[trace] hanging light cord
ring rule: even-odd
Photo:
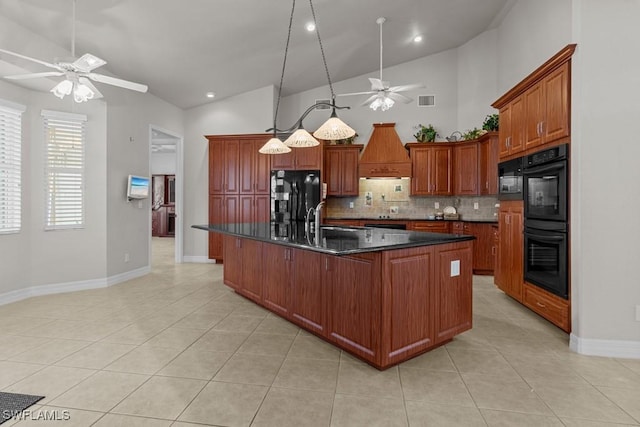
[[[318,40],[322,57],[325,70],[328,82],[330,89],[332,101],[335,101],[335,96],[330,75],[327,64],[322,42],[319,31],[319,27],[316,18],[315,11],[312,0],[309,0],[311,10],[313,19],[315,26],[316,33]]]
[[[290,18],[289,22],[287,38],[285,48],[281,77],[278,92],[278,96],[274,116],[274,121],[273,132],[275,137],[277,127],[276,124],[279,107],[280,102],[283,83],[287,59],[290,39],[292,27],[292,23],[294,15],[296,0],[293,0]]]
[[[384,20],[382,20],[378,19],[382,22],[379,22],[379,28],[380,48],[380,80],[382,85],[382,79],[383,79],[382,75],[383,63],[383,49],[382,30],[382,26],[384,22]]]

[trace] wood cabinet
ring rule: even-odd
[[[567,142],[570,135],[570,95],[571,57],[576,48],[576,44],[569,44],[491,105],[499,110],[500,115],[499,146],[499,157],[503,159],[522,152],[529,153],[538,151],[541,145],[563,143]]]
[[[453,153],[450,145],[428,144],[418,144],[410,143],[404,146],[409,146],[412,167],[411,188],[410,194],[414,196],[435,195],[452,195],[452,159]]]
[[[502,201],[499,209],[498,216],[499,240],[494,279],[495,283],[500,289],[520,302],[522,301],[523,279],[523,216],[524,212],[523,201]]]
[[[471,304],[471,241],[343,256],[336,256],[233,236],[224,236],[225,255],[224,282],[238,292],[275,313],[379,368],[384,369],[430,349],[449,340],[455,335],[471,328],[472,309]]]
[[[227,235],[223,237],[224,257],[228,266],[224,269],[224,281],[237,292],[259,303],[262,303],[262,264],[262,242],[249,239],[244,239]]]
[[[362,145],[326,145],[324,148],[324,167],[323,171],[324,177],[324,181],[327,185],[327,196],[358,196],[359,192],[359,184],[358,163],[359,155]]]
[[[451,233],[450,222],[446,221],[411,221],[408,226],[409,230],[425,232]]]
[[[478,163],[479,175],[478,182],[480,195],[498,195],[498,187],[499,139],[498,132],[490,132],[479,138],[479,158]]]
[[[231,135],[207,136],[209,143],[209,223],[261,222],[268,221],[270,217],[270,181],[271,159],[269,155],[265,155],[258,152],[259,148],[269,139],[270,135],[262,134],[249,134],[245,135]],[[222,235],[217,233],[209,233],[209,258],[220,262],[224,260],[223,241]]]
[[[322,144],[312,147],[293,147],[289,153],[274,155],[270,155],[271,159],[271,165],[272,169],[281,170],[320,170],[322,166],[322,155],[323,147]]]
[[[361,222],[360,220],[354,219],[325,219],[322,223],[328,225],[347,226],[360,226]]]
[[[480,275],[493,275],[495,266],[495,259],[493,251],[494,240],[493,231],[493,224],[489,223],[455,221],[452,225],[452,232],[455,234],[461,234],[472,235],[477,238],[473,243],[473,273]]]
[[[437,272],[435,304],[435,330],[436,328],[435,339],[436,345],[449,340],[458,334],[472,328],[472,289],[467,285],[472,279],[472,250],[470,246],[464,247],[453,247],[447,250],[438,251],[436,263],[437,267]]]
[[[328,297],[327,312],[328,326],[327,335],[330,340],[338,343],[363,358],[375,360],[379,357],[377,353],[380,345],[379,336],[381,317],[380,303],[381,293],[381,278],[380,253],[370,253],[345,257],[326,257],[325,285],[329,293]]]
[[[524,137],[524,130],[522,122],[524,117],[524,104],[523,97],[519,96],[504,106],[500,108],[499,113],[500,128],[499,129],[499,154],[500,158],[505,158],[517,153],[523,152],[525,148]]]
[[[454,194],[459,195],[476,195],[479,193],[478,178],[478,144],[475,140],[470,142],[455,144],[453,147]]]
[[[569,62],[563,64],[557,69],[551,72],[525,92],[525,149],[533,148],[569,136],[570,131],[569,114],[570,103],[569,96]]]
[[[570,305],[569,301],[558,297],[534,285],[525,282],[523,286],[523,304],[535,312],[548,320],[565,331],[570,333]]]

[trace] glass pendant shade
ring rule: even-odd
[[[370,104],[370,108],[375,111],[380,107],[382,111],[386,111],[394,105],[394,100],[388,97],[384,96],[381,96],[377,98]]]
[[[336,116],[335,111],[330,118],[312,134],[316,138],[326,140],[337,140],[350,138],[356,134],[356,131],[347,125]]]
[[[70,94],[73,88],[73,83],[69,80],[64,80],[56,85],[51,91],[55,96],[61,99],[65,96]]]
[[[79,103],[87,101],[94,98],[94,92],[87,86],[83,84],[79,83],[75,85],[73,93],[75,102]]]
[[[319,141],[303,128],[299,128],[288,138],[284,142],[285,145],[291,147],[311,147],[319,145]]]
[[[260,153],[265,154],[282,154],[286,153],[291,152],[291,148],[284,144],[282,141],[275,137],[273,137],[262,146],[259,150]]]

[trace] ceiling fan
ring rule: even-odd
[[[383,80],[382,75],[383,65],[382,56],[383,52],[382,33],[382,26],[387,18],[381,17],[375,21],[379,25],[380,37],[380,79],[370,78],[371,86],[371,91],[337,94],[339,96],[372,95],[359,105],[363,106],[367,105],[374,110],[381,108],[382,111],[386,111],[394,105],[395,101],[399,101],[405,103],[410,103],[412,99],[400,93],[424,87],[424,84],[412,84],[396,86],[389,86],[389,82]]]
[[[54,70],[34,73],[4,76],[5,79],[14,80],[20,80],[45,77],[53,77],[64,76],[66,79],[57,84],[51,91],[55,96],[61,98],[72,93],[76,102],[82,102],[103,97],[91,81],[93,81],[145,93],[149,88],[145,85],[93,72],[93,70],[106,64],[104,60],[94,55],[87,53],[77,59],[66,61],[56,61],[51,63],[0,48],[0,53],[11,55],[26,60],[43,65]],[[73,58],[75,58],[75,12],[76,0],[73,0],[73,21],[71,50]]]

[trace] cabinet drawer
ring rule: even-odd
[[[523,289],[523,303],[532,310],[567,332],[570,330],[569,326],[570,322],[569,315],[569,302],[554,296],[535,286],[525,282]]]
[[[409,224],[409,230],[428,232],[443,233],[450,233],[449,223],[442,221],[414,221]]]

